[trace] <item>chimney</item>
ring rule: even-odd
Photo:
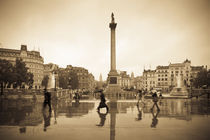
[[[27,51],[27,45],[21,45],[21,51]]]

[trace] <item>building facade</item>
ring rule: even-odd
[[[183,63],[179,63],[169,64],[169,70],[170,80],[169,78],[170,82],[170,86],[173,87],[179,86],[176,84],[178,83],[178,79],[180,79],[181,83],[180,82],[181,86],[185,85],[183,86],[189,86],[190,84],[190,79],[191,75],[190,77],[191,67],[191,60],[190,62],[187,58]]]
[[[143,75],[142,85],[139,85],[137,88],[143,87],[144,90],[159,89],[166,93],[170,92],[171,91],[173,87],[183,86],[188,87],[190,87],[192,80],[192,79],[196,78],[197,74],[205,67],[201,66],[191,66],[191,60],[190,62],[187,58],[184,62],[180,63],[171,63],[167,66],[157,66],[155,70],[144,70]],[[142,82],[138,82],[139,84]]]
[[[143,73],[143,89],[148,91],[156,87],[156,82],[157,84],[156,78],[157,80],[156,75],[156,70],[144,70]]]
[[[156,82],[157,80],[156,88],[160,89],[164,91],[168,92],[170,83],[169,82],[169,66],[158,66],[156,67],[156,71],[155,75],[156,73],[156,79],[157,77]]]
[[[131,79],[129,75],[128,75],[126,71],[120,71],[119,83],[121,87],[121,88],[126,89],[130,89],[131,87]]]
[[[15,64],[16,58],[20,58],[25,62],[27,69],[28,67],[28,72],[29,72],[33,73],[34,77],[33,76],[34,81],[33,86],[32,88],[36,88],[37,89],[41,88],[41,84],[43,77],[43,72],[44,68],[43,65],[44,61],[42,57],[38,51],[28,51],[26,45],[21,45],[21,49],[20,50],[10,49],[0,48],[0,59],[4,59],[9,61],[10,62],[14,65]]]
[[[138,76],[134,78],[134,89],[141,90],[145,89],[144,88],[143,84],[144,80],[143,82],[143,76]]]
[[[71,71],[77,74],[78,80],[78,89],[82,90],[86,90],[93,91],[95,86],[95,81],[94,76],[90,73],[89,73],[87,69],[80,67],[74,67],[70,65],[68,65],[66,69]]]

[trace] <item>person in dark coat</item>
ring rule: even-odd
[[[51,111],[51,93],[46,90],[48,89],[44,89],[44,98],[43,109],[45,109],[48,104],[49,107],[49,111]]]
[[[107,113],[109,109],[107,105],[106,106],[106,101],[105,97],[102,90],[101,92],[100,90],[100,100],[101,100],[99,105],[97,109],[99,112],[100,110],[100,108],[106,108],[107,109]]]
[[[160,110],[158,104],[157,105],[158,99],[158,97],[156,92],[154,92],[152,96],[153,97],[153,101],[154,103],[151,109],[152,111],[154,107],[155,106],[156,106],[158,111]]]

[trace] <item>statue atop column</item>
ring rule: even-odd
[[[112,20],[111,21],[113,24],[115,22],[114,18],[114,14],[112,12],[111,16]]]

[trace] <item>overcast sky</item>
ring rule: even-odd
[[[20,45],[24,44],[28,45],[28,50],[39,50],[44,59],[44,63],[55,63],[62,67],[69,65],[84,67],[94,74],[95,79],[99,79],[100,72],[103,76],[103,80],[105,80],[110,69],[110,33],[109,24],[111,20],[111,12],[114,12],[115,18],[115,22],[117,22],[116,33],[116,50],[117,70],[126,70],[129,74],[134,71],[135,76],[141,75],[144,68],[149,69],[150,67],[154,70],[157,65],[167,65],[171,63],[183,62],[186,58],[190,59],[193,65],[208,65],[210,68],[210,0],[0,0],[0,39],[1,47],[15,49],[20,49]]]

